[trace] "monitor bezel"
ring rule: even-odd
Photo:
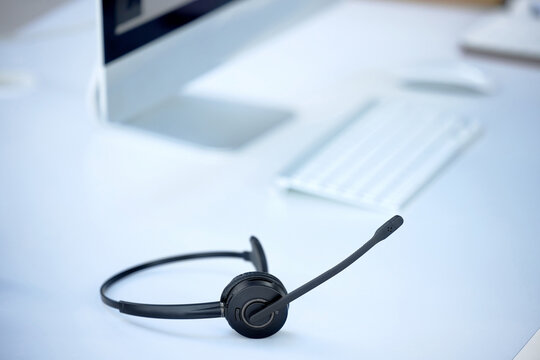
[[[116,11],[115,0],[102,0],[103,54],[103,64],[106,65],[139,48],[217,9],[227,4],[239,0],[197,0],[181,6],[158,17],[152,20],[120,34],[115,33],[116,23]]]

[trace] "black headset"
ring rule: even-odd
[[[101,299],[105,304],[118,310],[122,313],[143,317],[169,319],[193,319],[225,317],[232,328],[242,335],[251,338],[263,338],[273,335],[283,327],[288,315],[288,304],[339,273],[357,260],[379,242],[385,239],[403,224],[403,218],[397,214],[380,227],[369,241],[344,260],[332,268],[303,285],[289,293],[279,279],[269,273],[267,262],[263,249],[259,241],[254,236],[250,239],[252,250],[244,252],[211,252],[188,254],[160,259],[129,268],[113,276],[104,282],[100,289]],[[235,277],[223,290],[220,301],[191,304],[174,304],[168,305],[136,303],[112,299],[106,295],[107,290],[114,284],[128,276],[139,271],[160,265],[179,261],[215,257],[236,257],[252,262],[257,271],[245,273]]]

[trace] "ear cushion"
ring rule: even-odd
[[[232,289],[239,284],[244,281],[249,280],[264,280],[276,283],[283,289],[284,293],[288,293],[287,292],[282,282],[276,277],[271,274],[264,272],[252,271],[254,272],[247,272],[239,275],[232,279],[230,283],[226,286],[222,293],[221,298],[221,302],[225,303]]]

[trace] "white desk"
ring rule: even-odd
[[[87,83],[96,60],[92,1],[78,2],[54,12],[27,31],[33,34],[1,42],[0,68],[28,70],[38,79],[37,89],[23,97],[0,100],[0,358],[155,359],[274,359],[280,355],[287,359],[511,359],[540,326],[540,147],[540,69],[496,60],[467,59],[492,75],[500,90],[490,97],[423,93],[400,90],[387,70],[412,61],[463,58],[456,46],[458,35],[481,14],[480,10],[377,1],[345,3],[246,53],[192,85],[192,91],[224,95],[290,107],[298,112],[293,122],[238,153],[214,153],[98,125],[89,115],[85,101]],[[216,249],[247,250],[249,234],[259,235],[269,259],[270,269],[290,290],[334,264],[363,243],[390,214],[373,213],[301,195],[283,194],[273,188],[274,175],[307,145],[362,102],[366,95],[391,93],[441,104],[453,110],[477,116],[485,126],[485,135],[436,179],[403,212],[405,226],[341,275],[290,305],[288,322],[278,335],[259,341],[241,338],[223,320],[175,321],[129,318],[106,308],[98,298],[98,286],[113,273],[138,262],[172,254]],[[249,264],[236,261],[206,261],[186,264],[140,276],[117,290],[132,301],[216,301],[225,285],[238,273],[250,270]],[[58,36],[50,29],[63,26],[72,20],[71,34]]]

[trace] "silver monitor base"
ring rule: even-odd
[[[291,118],[292,113],[282,110],[241,103],[232,102],[227,100],[189,96],[179,96],[166,101],[121,124],[131,126],[170,138],[206,147],[225,149],[236,149],[243,146]]]

